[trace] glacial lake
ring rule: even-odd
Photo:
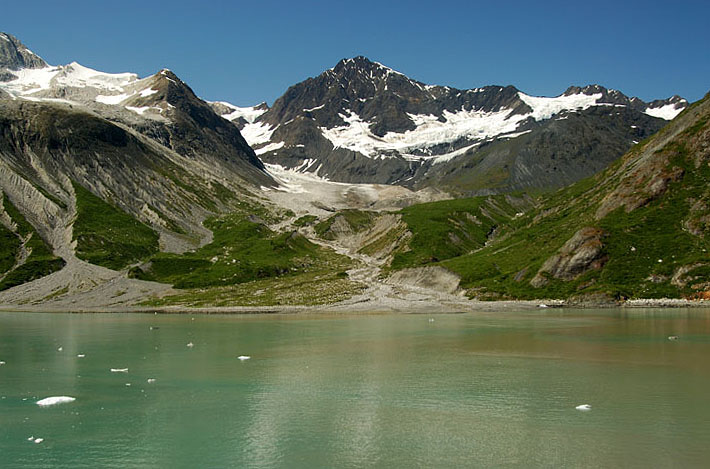
[[[301,315],[250,316],[0,313],[0,411],[0,464],[3,468],[190,467],[406,467],[706,467],[710,458],[710,309],[581,310],[543,309],[529,312],[432,315]],[[50,396],[74,396],[74,402],[42,407],[35,402]],[[588,412],[575,409],[584,403],[592,407]]]

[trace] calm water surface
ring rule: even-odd
[[[473,467],[706,467],[710,458],[710,310],[655,310],[550,310],[521,313],[439,315],[335,316],[313,315],[285,316],[91,315],[0,313],[0,402],[0,467]],[[76,397],[75,402],[41,409],[35,401],[58,394]],[[592,405],[590,413],[574,410],[579,403]],[[110,368],[129,368],[129,373],[111,373]],[[40,445],[26,440],[31,436],[45,439]],[[238,355],[251,355],[251,360],[239,361]]]

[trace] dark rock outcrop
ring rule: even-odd
[[[530,282],[533,287],[543,287],[548,281],[546,275],[559,279],[568,281],[576,278],[590,269],[601,269],[606,261],[603,242],[604,232],[598,228],[586,227],[576,232],[562,247],[558,253],[547,259],[534,278]]]

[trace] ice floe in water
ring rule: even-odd
[[[43,407],[72,402],[76,400],[74,397],[66,396],[54,396],[39,400],[36,404]]]
[[[249,360],[251,358],[250,356],[242,355],[238,357],[237,358],[241,361]]]
[[[591,411],[591,405],[587,404],[583,404],[575,407],[576,410],[583,411]]]
[[[128,373],[129,369],[127,368],[111,368],[110,371],[114,373]]]

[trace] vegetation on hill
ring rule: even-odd
[[[472,297],[493,299],[514,298],[563,298],[594,295],[618,299],[631,298],[686,297],[699,296],[710,289],[710,253],[710,158],[708,154],[710,103],[706,97],[699,112],[686,111],[677,125],[685,129],[670,139],[673,127],[638,145],[627,155],[602,173],[561,190],[544,200],[538,208],[512,222],[507,235],[483,249],[445,261],[440,264],[461,276],[461,284]]]
[[[75,182],[73,186],[76,194],[77,216],[73,226],[73,239],[77,242],[76,253],[77,257],[91,263],[113,269],[120,269],[132,263],[148,257],[158,251],[158,235],[148,226],[129,215],[120,209],[106,202]]]
[[[25,283],[50,274],[62,268],[66,264],[62,259],[54,255],[49,247],[32,226],[10,201],[7,196],[3,195],[3,206],[6,213],[16,225],[16,233],[12,232],[0,225],[0,291]],[[17,266],[18,257],[23,246],[29,254],[25,260]]]
[[[278,233],[269,229],[259,217],[239,211],[209,219],[204,223],[214,234],[213,241],[197,250],[180,255],[160,253],[154,256],[144,264],[131,270],[130,275],[136,278],[167,283],[181,289],[189,289],[184,294],[164,299],[152,304],[228,305],[233,304],[253,305],[272,304],[282,304],[289,301],[310,303],[327,302],[342,296],[344,292],[354,290],[344,271],[351,266],[351,260],[314,244],[297,232]]]

